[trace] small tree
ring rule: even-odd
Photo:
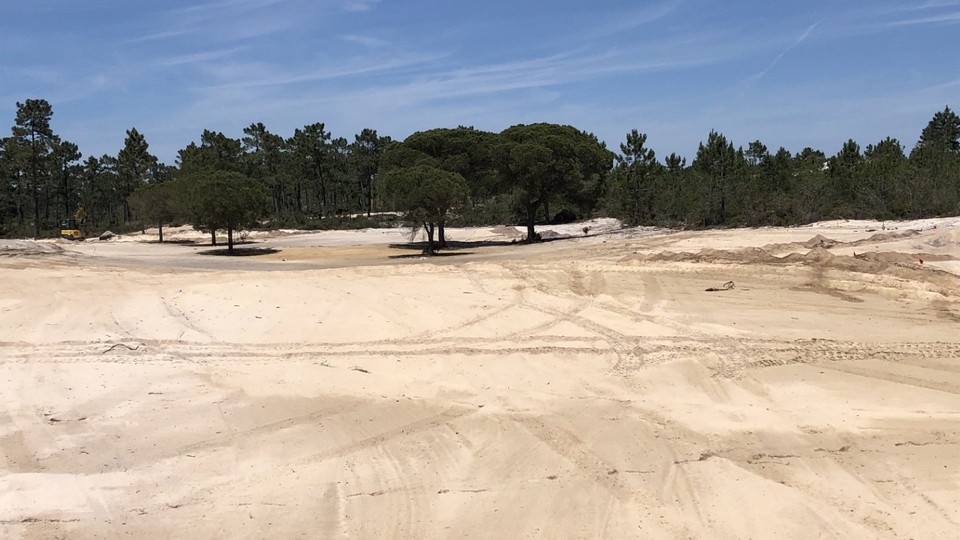
[[[222,228],[228,231],[228,253],[233,255],[233,231],[243,227],[268,213],[269,195],[265,187],[252,178],[237,172],[221,171],[212,171],[197,177],[188,190],[191,210],[196,220],[195,227],[202,227],[214,231]]]
[[[951,152],[956,154],[960,152],[960,117],[947,106],[943,111],[937,112],[928,124],[922,131],[918,146],[926,146],[935,147],[942,151]]]
[[[634,225],[649,222],[655,212],[654,203],[657,175],[662,171],[662,167],[656,160],[654,151],[644,146],[648,136],[634,129],[626,136],[626,143],[620,143],[621,155],[615,156],[616,164],[611,176],[610,194],[613,200],[611,205],[615,212],[627,222]]]
[[[427,165],[416,165],[392,170],[384,175],[384,190],[387,197],[394,202],[395,207],[405,212],[408,220],[422,225],[427,233],[428,244],[427,251],[429,255],[435,255],[434,229],[443,226],[450,210],[465,203],[469,190],[466,180],[458,173],[449,172]]]
[[[183,212],[183,206],[176,183],[171,182],[160,184],[152,184],[141,186],[129,197],[129,205],[140,219],[146,222],[157,224],[159,233],[159,242],[163,243],[163,224],[174,219]]]
[[[582,132],[570,126],[542,123],[529,125],[515,125],[501,132],[496,153],[502,180],[508,190],[512,189],[515,201],[523,213],[527,227],[527,243],[536,241],[535,223],[538,211],[542,208],[548,220],[550,215],[549,206],[551,200],[563,201],[598,192],[599,180],[610,170],[614,156],[594,135]]]

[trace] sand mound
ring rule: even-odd
[[[835,255],[831,253],[826,249],[819,246],[812,249],[803,256],[803,261],[822,262],[829,261],[835,257]]]
[[[875,244],[912,237],[921,234],[919,230],[912,229],[901,233],[877,233],[865,239],[854,241],[846,244],[850,246],[858,246],[866,244]]]
[[[703,249],[697,252],[671,252],[667,251],[641,256],[640,259],[646,261],[713,263],[749,264],[764,263],[774,263],[781,260],[762,248],[746,248],[738,250]]]
[[[54,242],[16,241],[3,241],[0,244],[0,256],[5,257],[32,256],[43,256],[58,255],[64,253],[64,248]]]
[[[542,231],[538,231],[539,235],[542,240],[553,240],[568,237],[568,235],[562,234],[552,230],[544,230]]]
[[[511,239],[519,239],[524,235],[515,227],[503,225],[499,225],[490,230],[493,234],[505,236]]]
[[[809,249],[814,247],[829,248],[834,246],[838,244],[838,242],[832,239],[826,237],[820,234],[818,234],[813,237],[801,245]]]

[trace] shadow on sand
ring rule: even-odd
[[[272,254],[281,251],[275,248],[253,247],[234,247],[233,254],[229,253],[228,248],[224,247],[224,248],[205,250],[197,253],[201,255],[226,256],[255,256]]]
[[[475,252],[466,252],[462,250],[486,247],[499,247],[532,245],[520,240],[497,240],[463,241],[448,240],[446,246],[442,248],[436,248],[435,256],[446,256],[469,255]],[[409,254],[390,256],[390,258],[414,258],[426,256],[427,241],[418,241],[414,242],[398,243],[389,244],[389,249],[420,250],[420,254]],[[543,238],[531,244],[536,244],[571,239],[575,236],[560,235],[553,237]]]
[[[482,241],[458,241],[448,240],[444,248],[436,247],[433,257],[445,257],[466,255],[470,255],[474,253],[473,251],[463,251],[482,247],[518,245],[518,242],[514,241],[486,240]],[[426,257],[427,242],[423,241],[415,241],[403,243],[391,243],[388,247],[392,249],[415,250],[419,250],[420,253],[397,255],[388,256],[392,259],[400,259]]]

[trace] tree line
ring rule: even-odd
[[[711,131],[690,163],[675,153],[658,160],[643,133],[633,129],[614,153],[592,134],[570,126],[551,124],[515,125],[497,134],[463,126],[418,132],[399,142],[366,128],[350,140],[332,135],[321,122],[307,125],[287,137],[270,132],[261,122],[249,125],[239,139],[208,130],[178,152],[175,165],[165,165],[150,153],[146,138],[134,128],[127,131],[123,147],[115,156],[83,157],[77,145],[59,137],[52,129],[52,106],[42,98],[18,103],[11,135],[0,140],[0,236],[56,236],[59,221],[84,208],[87,228],[95,230],[161,226],[171,223],[189,223],[210,233],[215,244],[217,230],[226,231],[231,251],[234,230],[252,227],[329,228],[378,225],[381,212],[396,212],[428,233],[428,251],[445,244],[446,225],[525,224],[528,242],[537,240],[536,224],[607,215],[631,224],[694,228],[705,227],[790,225],[834,218],[898,219],[960,214],[960,118],[948,107],[934,115],[909,152],[901,142],[889,137],[863,148],[851,139],[833,156],[807,147],[795,155],[783,148],[771,152],[760,140],[738,147],[718,131]]]

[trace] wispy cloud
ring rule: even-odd
[[[930,0],[921,5],[918,9],[924,9],[944,7],[949,7],[960,6],[960,0]]]
[[[806,28],[795,41],[780,52],[763,70],[748,77],[742,84],[745,87],[749,87],[757,82],[767,75],[786,55],[806,41],[817,27],[823,21],[817,21]]]
[[[356,34],[343,34],[337,37],[344,41],[358,44],[368,48],[381,48],[390,44],[385,40],[368,36]]]
[[[890,27],[919,25],[940,24],[955,24],[960,23],[960,11],[957,12],[947,13],[922,17],[905,19],[894,21],[889,23]]]
[[[541,57],[467,67],[434,68],[431,64],[425,64],[426,69],[391,84],[382,83],[350,92],[349,99],[354,103],[388,102],[402,106],[468,97],[487,96],[534,89],[544,89],[621,73],[674,69],[719,60],[725,53],[714,55],[703,55],[701,47],[675,48],[666,47],[673,51],[671,55],[654,54],[649,51],[635,49],[594,52],[582,50]],[[343,98],[337,95],[326,97],[304,97],[308,102],[335,102]]]
[[[887,10],[880,26],[885,28],[924,25],[953,24],[960,22],[960,0],[930,0],[921,4],[899,4],[891,7]]]
[[[430,53],[418,54],[400,55],[384,60],[372,60],[367,58],[355,59],[342,59],[333,67],[298,70],[278,70],[270,75],[261,74],[257,77],[251,77],[250,64],[240,64],[228,74],[223,70],[223,66],[214,66],[222,83],[205,85],[205,90],[275,87],[313,82],[320,82],[365,75],[370,75],[394,71],[415,66],[428,64],[439,60],[445,56],[443,53],[429,54]]]
[[[231,48],[188,54],[169,57],[159,60],[154,64],[160,67],[177,67],[192,64],[216,61],[232,56],[246,48],[244,47],[235,47]]]
[[[191,6],[171,9],[158,21],[154,23],[158,28],[151,32],[126,40],[127,44],[167,41],[184,38],[186,36],[199,37],[206,41],[228,42],[259,37],[274,34],[290,28],[298,22],[295,13],[279,8],[280,4],[289,4],[291,0],[219,0]]]
[[[185,7],[172,9],[172,14],[179,18],[188,18],[194,20],[216,18],[222,17],[224,13],[236,14],[263,9],[274,5],[288,2],[290,0],[216,0],[216,1],[200,3]]]
[[[343,0],[340,7],[346,11],[357,12],[362,12],[370,10],[381,1],[379,0]]]
[[[612,22],[602,25],[588,33],[589,37],[596,38],[608,36],[632,30],[659,20],[675,12],[683,4],[683,0],[669,0],[642,7],[627,13],[622,13]]]
[[[123,42],[126,44],[134,44],[165,40],[182,36],[192,33],[194,31],[190,29],[178,28],[180,29],[169,29],[143,35],[128,39]]]

